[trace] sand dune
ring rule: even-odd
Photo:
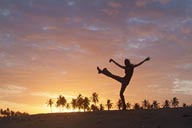
[[[111,111],[95,112],[64,113],[42,114],[35,115],[31,115],[24,117],[18,117],[13,119],[9,119],[1,118],[0,121],[0,128],[192,128],[192,108],[179,108],[175,109],[170,109],[148,110],[141,110],[119,111]]]

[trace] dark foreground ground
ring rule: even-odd
[[[101,112],[69,113],[64,113],[44,114],[32,115],[24,117],[18,117],[13,119],[9,119],[1,118],[0,121],[0,128],[192,128],[192,108],[178,108],[174,109],[169,109],[149,110],[145,110],[117,111],[105,111]]]

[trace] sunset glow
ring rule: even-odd
[[[90,98],[93,92],[98,92],[100,103],[106,104],[107,99],[111,99],[115,105],[119,97],[120,84],[112,79],[97,74],[96,66],[107,67],[112,73],[124,76],[124,71],[108,61],[111,58],[124,65],[124,59],[129,58],[132,63],[137,63],[150,56],[151,60],[136,69],[130,83],[125,92],[125,97],[127,102],[135,103],[147,99],[150,101],[156,100],[161,103],[166,99],[170,100],[174,97],[178,97],[181,104],[184,103],[192,104],[192,77],[192,1],[190,0],[1,0],[0,3],[0,97],[0,108],[9,108],[30,113],[45,113],[50,112],[50,108],[46,104],[47,100],[51,98],[56,102],[57,96],[62,95],[70,102],[72,98],[76,98],[79,93]],[[53,112],[59,112],[59,109],[53,105]]]

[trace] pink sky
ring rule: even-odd
[[[0,95],[0,108],[9,108],[22,111],[26,111],[30,113],[41,113],[49,111],[45,103],[49,98],[56,99],[61,94],[65,96],[69,101],[80,93],[85,96],[90,96],[94,92],[99,93],[100,98],[100,102],[105,104],[107,99],[111,99],[115,104],[119,97],[120,84],[106,77],[97,74],[96,66],[107,67],[111,72],[122,76],[124,72],[113,64],[107,63],[111,57],[123,65],[124,58],[129,58],[132,63],[137,63],[149,56],[151,60],[135,70],[132,80],[125,92],[126,101],[133,103],[137,102],[141,103],[142,99],[147,99],[151,101],[156,100],[161,103],[166,99],[171,99],[175,96],[179,98],[181,104],[184,102],[191,105],[192,85],[192,81],[191,77],[192,71],[192,8],[192,4],[190,0],[181,1],[181,0],[115,0],[53,0],[9,0],[1,0],[0,5]]]

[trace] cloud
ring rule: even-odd
[[[0,87],[0,93],[4,95],[2,96],[9,95],[13,95],[22,93],[26,91],[27,89],[27,88],[23,86],[13,85],[7,85],[4,87]]]
[[[146,87],[150,88],[159,89],[161,86],[157,84],[152,84],[154,85],[149,85]]]
[[[152,1],[153,0],[137,0],[136,2],[136,6],[140,7],[144,7],[144,6]]]
[[[136,0],[136,5],[139,7],[144,7],[149,4],[156,3],[154,2],[159,2],[161,4],[167,4],[171,1],[173,0]]]
[[[137,34],[138,35],[130,38],[129,38],[121,44],[119,44],[122,48],[123,49],[127,51],[134,50],[146,50],[156,46],[157,45],[157,41],[161,40],[163,37],[161,35],[157,35],[154,33],[152,34],[148,33],[150,34],[146,33],[148,34],[142,34],[142,32],[138,32]]]
[[[179,26],[178,24],[178,28],[179,27],[181,32],[185,34],[190,34],[191,36],[192,32],[192,18],[187,18],[183,20],[182,20]]]
[[[54,26],[44,26],[41,28],[45,31],[53,31],[58,30],[58,28]]]
[[[192,63],[188,63],[184,64],[176,65],[176,68],[188,70],[192,70]]]
[[[62,43],[57,43],[53,41],[53,42],[51,41],[47,41],[49,42],[36,43],[28,44],[30,45],[34,48],[44,50],[52,51],[65,52],[66,54],[69,53],[85,53],[86,51],[81,48],[80,45],[76,44],[71,44],[67,45]]]
[[[91,31],[103,31],[111,29],[108,27],[106,27],[102,25],[89,24],[85,24],[84,23],[83,28]]]
[[[2,10],[1,8],[0,10],[0,15],[1,15],[6,17],[11,15],[11,14],[10,10],[6,9]]]
[[[54,92],[55,93],[47,92],[33,92],[29,94],[32,96],[44,97],[49,98],[57,98],[61,93],[61,96],[63,92],[56,93]],[[64,94],[65,98],[71,98],[69,99],[74,98],[75,98],[75,96],[69,95]]]
[[[173,0],[155,0],[158,1],[163,4],[166,4],[172,1]]]
[[[73,0],[67,0],[67,5],[69,6],[71,6],[75,5],[75,1]]]
[[[116,2],[112,1],[114,2],[109,2],[108,5],[109,6],[113,8],[119,8],[123,7],[123,4],[119,2]]]
[[[167,20],[167,23],[168,24],[164,25],[163,29],[168,30],[170,32],[175,33],[177,32],[179,36],[180,33],[187,34],[191,34],[192,30],[192,19],[190,18],[177,18],[179,19],[175,19],[175,21],[169,22]],[[168,20],[170,19],[166,19]]]
[[[172,92],[178,94],[176,93],[180,93],[188,95],[192,95],[192,80],[185,80],[177,79],[177,78],[173,81],[174,87],[172,88]]]
[[[149,24],[155,24],[155,21],[150,20],[137,17],[132,17],[128,19],[128,22],[131,23],[136,23],[148,25]]]
[[[105,8],[107,9],[103,9],[100,11],[106,14],[106,15],[110,16],[114,17],[112,16],[116,16],[121,12],[119,10],[115,9],[109,9]]]
[[[128,46],[131,50],[132,48],[137,49],[141,49],[148,46],[146,45],[148,44],[142,43],[128,43]]]

